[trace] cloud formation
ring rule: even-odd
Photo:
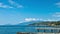
[[[12,0],[8,0],[9,3],[17,8],[23,8],[23,5],[21,5],[17,3]]]
[[[21,5],[13,1],[13,0],[8,0],[9,3],[10,3],[10,5],[7,5],[1,2],[0,2],[0,8],[23,8],[23,5]],[[10,6],[11,5],[11,6]]]
[[[0,3],[0,8],[13,8],[13,7],[6,5],[5,5],[2,3]]]
[[[60,2],[57,2],[55,5],[60,8]]]
[[[28,21],[42,21],[44,19],[34,18],[26,18],[23,20]]]
[[[52,15],[54,17],[60,17],[60,12],[57,12]]]
[[[45,19],[37,18],[39,19],[35,18],[25,18],[25,22],[34,21],[59,21],[54,19],[50,19],[48,18],[49,19]]]

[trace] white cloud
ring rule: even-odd
[[[12,0],[7,1],[12,5],[17,7],[15,8],[23,8],[23,5],[21,5],[17,3]]]
[[[43,20],[46,21],[59,21],[55,19],[45,19],[47,20]]]
[[[10,5],[11,4],[14,4],[15,2],[11,0],[9,0]]]
[[[8,0],[9,3],[13,6],[10,6],[0,2],[0,8],[23,8],[23,5],[18,4],[18,3],[14,2],[13,0]],[[14,7],[13,7],[14,6]]]
[[[40,19],[32,18],[25,18],[25,21],[36,21]]]
[[[25,18],[24,21],[43,21],[43,19],[39,18]]]
[[[35,21],[37,19],[33,18],[25,18],[25,21]]]
[[[54,17],[60,17],[60,12],[57,12],[52,15]]]
[[[57,2],[55,5],[60,8],[60,2]]]
[[[0,8],[13,8],[13,7],[6,5],[5,5],[2,3],[0,3]]]
[[[0,3],[0,6],[4,5],[2,4],[4,3]]]
[[[25,22],[34,21],[57,21],[59,20],[51,19],[41,19],[37,18],[39,19],[35,18],[25,18]]]

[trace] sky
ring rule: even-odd
[[[48,21],[46,20],[51,21],[55,21],[60,20],[60,0],[0,0],[0,25],[9,24],[14,24],[12,25],[21,23],[23,22],[26,21],[36,21],[37,20]]]

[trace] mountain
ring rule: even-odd
[[[4,26],[60,26],[60,21],[28,21],[30,22],[25,22],[15,25],[1,25]]]
[[[41,25],[45,26],[49,26],[60,27],[60,21],[43,21],[41,22],[36,22],[32,24],[28,24],[31,26],[41,26]]]
[[[43,21],[30,21],[28,22],[24,22],[17,25],[27,25],[36,23],[41,22]]]

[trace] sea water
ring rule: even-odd
[[[0,26],[0,34],[16,34],[18,32],[39,32],[34,28],[43,27],[44,29],[44,26]],[[41,30],[41,32],[42,32],[42,31]]]

